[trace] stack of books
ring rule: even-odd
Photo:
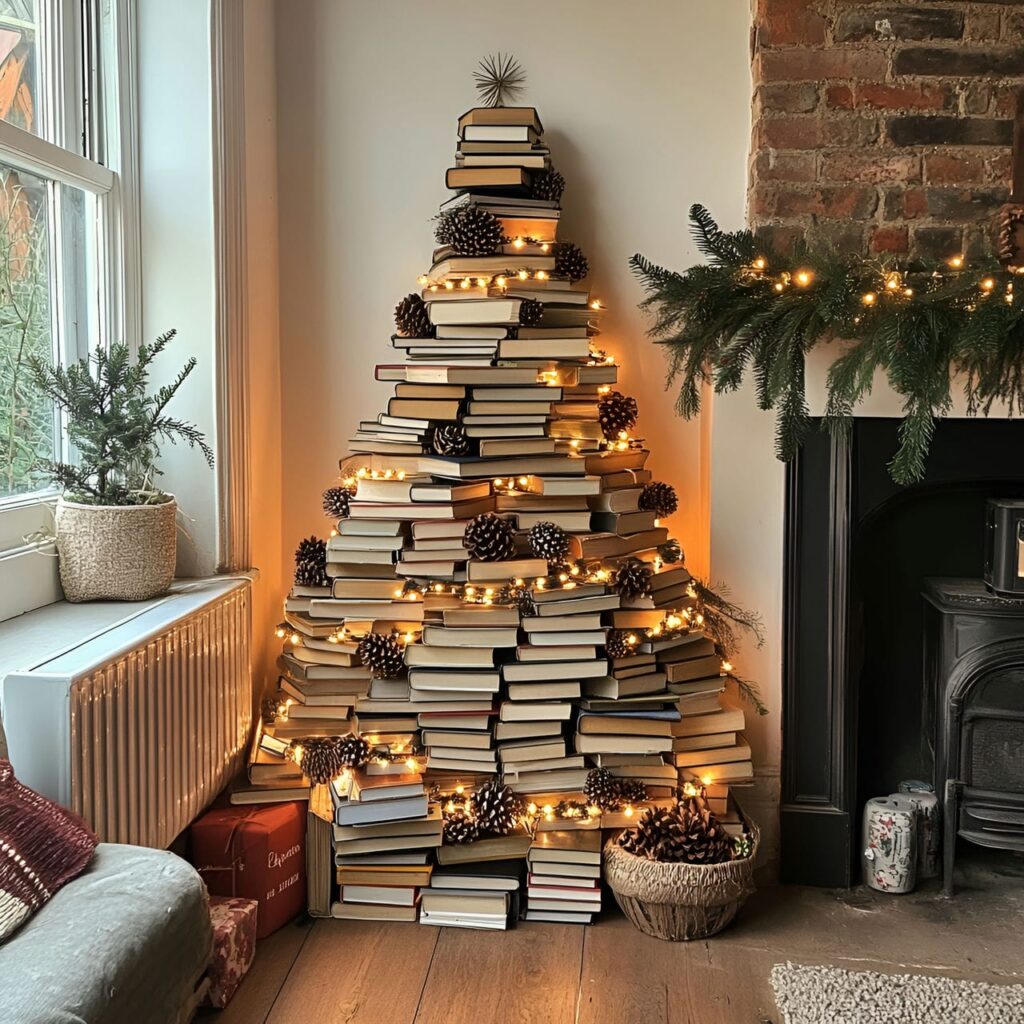
[[[280,662],[281,686],[294,712],[267,730],[271,743],[295,736],[360,731],[374,746],[412,753],[425,771],[414,780],[356,772],[351,791],[334,791],[339,916],[383,916],[422,922],[503,929],[518,907],[519,882],[529,850],[528,917],[547,920],[589,921],[599,910],[600,826],[625,827],[641,809],[670,799],[679,780],[706,779],[715,808],[730,814],[728,784],[749,779],[749,754],[732,711],[720,703],[723,666],[712,642],[686,623],[696,600],[691,579],[652,504],[647,464],[648,452],[632,430],[628,399],[613,392],[619,368],[598,346],[602,306],[585,285],[586,259],[559,234],[561,177],[554,170],[539,116],[531,106],[470,109],[459,121],[457,154],[445,182],[454,195],[440,207],[436,247],[415,291],[398,303],[391,361],[376,366],[375,377],[393,388],[384,409],[354,429],[340,474],[352,497],[327,546],[327,587],[294,587],[286,603],[287,643]],[[538,810],[536,844],[525,834],[442,846],[442,810],[423,793],[464,795],[495,779]],[[648,799],[598,816],[584,794],[588,773],[596,767],[647,790]],[[359,640],[370,632],[401,637],[405,670],[396,678],[377,678],[358,660]],[[502,536],[485,551],[466,536],[484,514]],[[650,571],[648,586],[619,587],[615,573],[625,568]],[[623,657],[622,634],[633,638]]]
[[[334,837],[339,899],[332,905],[332,916],[349,919],[416,921],[420,889],[430,881],[429,851],[440,845],[443,822],[439,806],[429,804],[421,774],[386,771],[375,772],[373,764],[334,781],[329,785],[334,811]]]
[[[538,831],[528,854],[528,878],[526,919],[551,922],[588,924],[601,912],[601,853],[602,835],[600,830]]]

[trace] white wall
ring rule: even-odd
[[[209,21],[209,0],[177,0],[173,3],[145,2],[138,4],[140,135],[140,176],[143,265],[143,334],[146,341],[173,327],[179,334],[155,365],[154,385],[172,379],[189,355],[196,355],[199,364],[168,410],[174,416],[196,422],[212,444],[215,434],[214,282]],[[167,445],[160,465],[165,475],[159,483],[176,495],[187,534],[179,532],[178,575],[193,576],[212,573],[216,562],[216,513],[215,476],[196,449]]]
[[[567,177],[562,236],[580,243],[591,261],[591,287],[610,306],[603,343],[623,360],[622,388],[640,401],[640,430],[652,447],[651,469],[677,486],[683,503],[674,525],[697,571],[707,567],[706,465],[701,464],[701,426],[674,417],[662,354],[648,341],[627,259],[635,251],[677,267],[695,259],[685,219],[690,203],[707,203],[726,227],[742,224],[749,128],[748,7],[746,0],[648,0],[627,5],[619,0],[522,0],[513,7],[405,0],[354,3],[308,0],[277,5],[281,296],[284,416],[284,524],[286,555],[301,536],[326,530],[318,495],[331,482],[357,419],[376,416],[389,389],[372,381],[372,363],[389,361],[393,306],[428,266],[433,243],[431,218],[446,195],[443,174],[454,158],[456,118],[475,103],[472,75],[478,58],[500,50],[515,53],[529,76],[524,101],[538,106],[556,165]]]

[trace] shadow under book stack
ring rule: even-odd
[[[721,655],[702,631],[699,596],[677,543],[660,521],[677,509],[675,492],[644,469],[649,452],[635,435],[637,403],[614,389],[618,367],[597,345],[601,305],[583,284],[588,262],[578,247],[558,237],[562,186],[533,107],[474,108],[459,119],[459,149],[446,181],[454,196],[441,206],[431,267],[397,308],[393,344],[403,361],[376,366],[376,379],[395,385],[386,412],[359,425],[324,508],[337,522],[327,544],[310,537],[297,551],[296,584],[287,601],[277,714],[257,739],[253,771],[286,764],[294,739],[352,732],[367,740],[370,761],[314,789],[310,807],[310,903],[312,913],[500,929],[522,914],[536,920],[588,922],[600,911],[601,829],[630,826],[646,806],[670,803],[681,780],[703,780],[713,811],[739,828],[728,785],[751,780],[749,749],[742,740],[743,711],[722,702],[726,679]]]

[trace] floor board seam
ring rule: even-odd
[[[431,956],[425,972],[418,997],[416,1006],[410,1024],[415,1024],[419,1016],[426,987],[429,980],[441,935],[443,929],[435,928],[435,942],[431,952]]]
[[[271,1016],[284,988],[288,982],[297,963],[317,924],[315,919],[309,928],[308,927],[302,941],[298,946],[289,966],[275,992],[261,1023],[266,1024],[271,1021]]]

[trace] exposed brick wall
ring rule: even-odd
[[[801,234],[824,236],[842,246],[866,252],[913,252],[939,256],[976,250],[984,242],[999,206],[1009,194],[1012,120],[1017,93],[1024,87],[1024,0],[937,0],[933,2],[881,2],[846,0],[752,0],[753,125],[748,211],[751,224],[785,245]]]

